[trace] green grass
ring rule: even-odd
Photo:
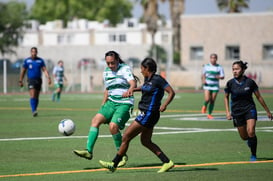
[[[260,112],[259,116],[264,120],[257,123],[258,148],[258,161],[267,161],[263,163],[248,163],[250,152],[244,141],[240,139],[237,131],[233,128],[232,121],[225,120],[223,98],[223,93],[219,94],[214,111],[216,119],[207,121],[199,112],[203,102],[203,93],[177,93],[176,97],[166,112],[162,114],[161,118],[154,131],[153,139],[175,163],[177,166],[168,172],[161,174],[156,173],[161,165],[160,160],[140,144],[138,136],[131,142],[128,152],[129,160],[125,168],[133,169],[119,169],[114,173],[110,173],[105,170],[101,170],[98,161],[103,160],[111,160],[116,153],[113,142],[106,125],[101,125],[100,135],[95,146],[94,157],[92,161],[79,158],[73,155],[72,150],[85,148],[87,134],[89,129],[90,121],[95,114],[101,104],[102,94],[63,94],[60,104],[51,102],[49,93],[40,95],[39,116],[33,119],[30,111],[28,94],[20,95],[0,95],[0,180],[7,180],[11,181],[24,180],[46,181],[51,180],[65,181],[104,180],[115,181],[132,180],[152,180],[257,180],[271,180],[273,176],[273,152],[273,122],[265,120],[266,115],[261,107],[257,102],[257,107]],[[66,137],[59,134],[57,128],[59,121],[65,118],[73,119],[77,127],[76,131],[72,136]],[[269,107],[273,109],[273,94],[263,93],[264,98]],[[141,95],[136,94],[136,104]],[[224,165],[217,165],[217,163],[225,163]],[[205,165],[205,163],[212,163],[212,165]]]

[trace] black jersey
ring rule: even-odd
[[[245,76],[244,76],[242,82],[239,82],[234,78],[228,81],[224,90],[225,90],[225,93],[227,93],[231,94],[231,112],[233,116],[236,116],[241,115],[245,113],[251,109],[256,109],[255,104],[253,100],[252,94],[259,89],[258,88],[258,87],[254,80],[251,79]]]
[[[164,89],[168,86],[169,86],[168,82],[163,78],[159,75],[156,74],[152,75],[150,79],[146,79],[145,78],[144,83],[141,88],[142,94],[141,101],[140,99],[139,106],[139,110],[144,111],[159,111],[160,105],[161,105],[161,101],[164,95]]]

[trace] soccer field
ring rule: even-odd
[[[131,142],[128,152],[129,160],[126,166],[113,173],[101,168],[98,162],[100,160],[111,161],[116,154],[114,143],[106,125],[102,125],[100,129],[100,135],[95,146],[93,160],[87,160],[77,157],[72,153],[72,149],[84,149],[86,144],[91,119],[96,113],[101,103],[103,93],[83,94],[63,94],[60,103],[51,102],[51,94],[41,94],[37,117],[32,117],[29,105],[29,95],[0,95],[0,102],[0,180],[15,181],[19,180],[60,181],[83,181],[87,180],[114,181],[131,180],[129,181],[179,180],[272,180],[273,176],[273,121],[269,121],[262,107],[256,103],[259,112],[256,130],[258,139],[257,162],[249,162],[250,152],[245,142],[241,140],[231,121],[225,119],[223,93],[219,93],[214,110],[214,120],[207,120],[206,115],[201,114],[200,110],[203,103],[203,94],[199,92],[193,93],[185,93],[181,92],[176,95],[175,99],[165,112],[161,114],[161,118],[154,131],[153,141],[158,144],[174,163],[175,167],[168,172],[159,174],[157,172],[162,164],[156,156],[140,144],[138,136]],[[57,127],[60,120],[66,118],[73,119],[76,125],[76,132],[71,136],[62,136],[58,131]],[[273,94],[267,93],[261,93],[269,108],[273,111]],[[141,94],[135,93],[136,106]],[[128,123],[132,122],[133,116]]]

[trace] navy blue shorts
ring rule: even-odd
[[[144,112],[141,112],[135,119],[135,121],[139,123],[141,125],[145,127],[150,128],[154,127],[158,121],[160,117],[160,113],[159,111],[155,111],[151,112],[152,111],[148,111]]]
[[[34,89],[40,91],[41,90],[42,80],[43,79],[28,79],[28,88],[30,89]]]
[[[257,120],[257,113],[256,109],[252,109],[242,115],[237,116],[233,116],[233,121],[234,127],[239,127],[244,126],[246,125],[246,121],[250,119],[254,119]]]

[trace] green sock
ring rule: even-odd
[[[208,103],[209,102],[204,101],[203,105],[206,107],[207,107]]]
[[[122,136],[120,132],[116,133],[118,134],[112,135],[112,136],[114,140],[114,144],[115,144],[117,150],[119,150],[120,146],[122,142]]]
[[[213,104],[209,104],[208,114],[211,114],[214,108],[214,102]]]
[[[95,127],[90,127],[89,134],[88,133],[88,138],[86,148],[91,154],[93,152],[93,148],[97,139],[99,133],[99,129]]]
[[[60,98],[61,93],[59,91],[57,94],[57,99],[59,102]]]

